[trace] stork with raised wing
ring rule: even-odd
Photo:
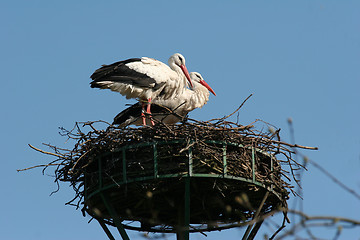
[[[134,98],[140,101],[142,109],[143,110],[141,115],[144,126],[146,123],[144,112],[145,112],[145,104],[147,104],[147,108],[146,113],[151,114],[150,108],[152,101],[160,95],[162,99],[168,99],[173,98],[182,93],[186,89],[187,83],[192,87],[191,79],[185,64],[185,59],[181,54],[177,53],[169,58],[168,62],[169,66],[155,59],[146,57],[138,58],[133,58],[118,62],[108,65],[104,65],[95,71],[91,76],[92,82],[90,83],[92,88],[109,89],[118,92],[126,97],[127,99]]]
[[[174,98],[169,98],[165,99],[160,96],[152,101],[152,118],[167,124],[173,124],[179,121],[184,117],[191,111],[197,108],[200,108],[206,104],[209,99],[210,92],[216,96],[215,92],[212,89],[204,80],[200,73],[192,72],[190,75],[191,80],[193,83],[193,87],[190,89],[185,89],[183,93]],[[114,119],[113,123],[121,126],[125,126],[130,124],[137,125],[141,125],[140,117],[143,115],[141,105],[137,103],[129,107],[118,114]],[[146,124],[150,124],[148,120]]]

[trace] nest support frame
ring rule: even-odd
[[[217,172],[198,171],[196,155],[200,154],[196,149],[196,143],[192,141],[182,139],[170,141],[156,141],[125,145],[110,152],[101,153],[93,162],[92,170],[84,173],[84,208],[86,212],[97,220],[110,240],[115,239],[107,226],[115,226],[124,240],[129,239],[125,229],[150,232],[177,233],[177,239],[189,240],[189,234],[193,232],[203,232],[227,229],[232,227],[247,226],[243,239],[253,239],[264,220],[261,216],[277,211],[278,207],[286,208],[286,194],[272,183],[259,181],[256,174],[258,170],[257,161],[262,160],[270,170],[269,174],[273,174],[274,168],[278,163],[274,156],[254,146],[246,146],[236,143],[209,140],[205,142],[219,149],[221,157]],[[230,148],[242,149],[249,153],[251,165],[251,177],[236,176],[229,171],[229,163],[228,152]],[[130,168],[134,168],[131,157],[136,158],[136,152],[147,153],[149,159],[137,159],[136,161],[146,161],[149,167],[141,176],[131,175]],[[170,158],[183,163],[182,167],[163,171],[164,160]],[[180,153],[177,157],[173,155],[165,156],[163,146],[177,148]],[[127,221],[138,221],[142,226],[134,226],[123,223]],[[210,212],[203,209],[211,209]],[[112,169],[109,173],[108,169]]]

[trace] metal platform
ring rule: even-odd
[[[110,240],[115,239],[109,230],[108,225],[116,227],[123,239],[129,239],[125,229],[152,232],[172,232],[177,234],[178,239],[189,239],[189,232],[205,232],[230,228],[232,224],[242,222],[249,226],[242,239],[253,239],[260,226],[262,221],[246,224],[272,206],[283,201],[282,196],[272,184],[260,182],[256,178],[256,156],[260,155],[269,161],[270,170],[273,171],[274,164],[278,164],[274,156],[254,147],[246,147],[240,144],[218,141],[204,141],[221,149],[222,153],[221,165],[222,169],[220,174],[198,172],[194,166],[194,157],[193,142],[187,142],[183,140],[175,140],[167,142],[163,141],[141,143],[124,146],[107,153],[99,155],[97,159],[96,170],[97,174],[90,176],[84,175],[85,182],[84,191],[86,211],[98,221]],[[250,178],[234,176],[229,173],[227,151],[229,147],[243,149],[251,153],[251,169],[252,173]],[[159,148],[163,145],[177,147],[181,146],[184,151],[180,157],[186,165],[177,172],[165,173],[161,170],[161,156],[159,156]],[[144,147],[148,153],[152,148],[150,161],[153,169],[144,176],[129,176],[128,171],[129,167],[128,154],[130,150],[142,151]],[[242,192],[257,191],[256,197],[248,200],[253,204],[251,211],[237,204],[234,199]],[[139,186],[151,186],[155,183],[160,193],[155,196],[147,189],[138,190]],[[110,159],[114,160],[114,168],[110,175],[104,170],[104,163]],[[142,226],[136,226],[124,224],[127,220],[140,222]],[[158,212],[160,208],[156,204],[168,210]],[[202,211],[202,209],[213,209],[214,213],[208,211]],[[158,221],[154,221],[154,212],[156,212]],[[216,184],[220,184],[219,189],[215,189]],[[230,208],[230,212],[222,209]],[[225,195],[230,197],[222,197],[221,194]],[[173,214],[177,217],[170,218]],[[149,219],[148,223],[143,219]],[[218,199],[224,201],[219,203]]]

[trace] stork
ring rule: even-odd
[[[193,83],[193,87],[190,89],[186,88],[183,92],[174,98],[169,98],[165,99],[160,96],[152,101],[152,118],[167,124],[173,124],[179,121],[191,111],[197,108],[200,108],[206,104],[209,99],[210,92],[216,96],[215,92],[212,89],[204,80],[200,73],[195,72],[191,72],[190,75],[191,80]],[[121,126],[125,126],[131,124],[137,125],[141,125],[140,116],[142,116],[142,111],[141,107],[138,103],[129,107],[118,114],[114,119],[113,124],[117,124]]]
[[[146,124],[145,116],[143,112],[145,112],[145,104],[147,104],[147,113],[151,114],[150,106],[153,100],[157,98],[161,94],[161,99],[167,99],[172,98],[182,93],[187,85],[187,81],[192,88],[191,79],[185,64],[185,59],[180,53],[176,53],[169,58],[168,63],[169,66],[155,59],[146,57],[138,58],[133,58],[121,61],[108,65],[104,65],[93,73],[90,78],[94,81],[90,82],[92,88],[109,89],[118,92],[126,97],[127,99],[134,98],[141,102],[143,125]]]

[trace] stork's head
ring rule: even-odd
[[[185,64],[185,60],[184,56],[179,53],[175,53],[169,58],[168,62],[169,66],[175,70],[174,68],[179,67],[184,74],[188,81],[191,87],[193,87],[190,76]]]
[[[197,83],[199,83],[205,87],[213,94],[216,96],[215,92],[212,89],[205,81],[200,73],[196,72],[191,72],[190,75],[191,80]]]

